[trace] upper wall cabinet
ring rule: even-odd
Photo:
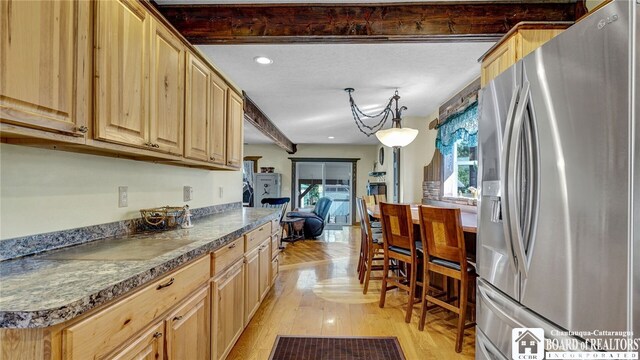
[[[242,97],[233,91],[229,91],[228,101],[227,132],[227,142],[226,147],[227,165],[233,167],[239,168],[242,162],[243,136],[243,101]]]
[[[0,117],[1,121],[37,129],[58,132],[75,136],[83,136],[87,131],[87,123],[90,98],[90,71],[88,31],[90,2],[82,1],[10,1],[0,1]]]
[[[175,154],[182,155],[183,151],[184,125],[184,100],[185,48],[180,40],[155,18],[152,22],[151,40],[150,115],[150,133],[149,142],[157,145],[160,150]]]
[[[148,149],[179,155],[183,154],[185,48],[180,39],[155,18],[136,0],[97,1],[96,48],[96,102],[96,139],[148,148]]]
[[[185,150],[184,157],[192,159],[205,161],[209,161],[208,136],[208,129],[211,114],[210,107],[211,101],[210,94],[212,73],[208,66],[196,56],[189,52],[187,56],[186,92],[185,96],[186,100],[185,125]]]
[[[130,145],[154,147],[149,141],[149,116],[148,112],[149,86],[149,36],[151,16],[136,0],[97,1],[95,60],[95,113],[96,123],[95,136],[99,139]]]
[[[226,116],[227,112],[227,100],[228,87],[222,79],[216,75],[212,73],[211,104],[211,124],[210,129],[209,160],[213,163],[221,165],[226,165],[226,130],[227,120]]]
[[[481,73],[481,86],[483,87],[500,74],[521,59],[536,49],[562,32],[574,22],[521,22],[513,27],[507,34],[482,56]]]

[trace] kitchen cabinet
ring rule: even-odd
[[[95,135],[97,139],[129,145],[153,148],[153,144],[148,141],[149,129],[148,101],[149,97],[149,36],[151,16],[137,0],[96,1],[96,9],[95,80],[95,116],[96,122]]]
[[[211,71],[205,63],[192,53],[188,52],[187,57],[186,91],[185,98],[186,105],[185,116],[185,150],[184,157],[192,159],[205,161],[209,161],[208,151],[207,136],[211,113],[210,108]]]
[[[245,305],[244,324],[247,325],[259,307],[261,299],[260,288],[260,282],[259,278],[260,274],[260,266],[259,247],[246,253],[244,257],[245,269]]]
[[[76,137],[84,137],[88,130],[91,71],[90,63],[91,45],[89,37],[90,3],[85,1],[0,1],[0,51],[0,121],[30,128],[59,133]]]
[[[159,150],[173,154],[183,155],[184,126],[184,100],[185,48],[181,41],[167,28],[154,18],[151,22],[151,52],[150,101],[149,142]]]
[[[153,360],[164,359],[164,323],[160,322],[133,339],[124,349],[117,351],[107,358],[114,360]]]
[[[562,32],[574,22],[521,22],[516,25],[499,41],[481,57],[481,86],[483,87],[500,74],[521,59],[536,49]]]
[[[242,258],[214,279],[211,286],[212,300],[212,359],[217,360],[224,359],[228,354],[243,331],[245,323],[244,318],[244,306],[238,304],[244,304],[245,291],[244,284],[244,267],[243,260]]]
[[[242,97],[233,91],[228,91],[227,130],[226,149],[227,165],[236,168],[240,168],[242,161],[243,137],[243,119],[244,115],[243,110],[243,101]]]
[[[209,309],[210,305],[209,298],[209,287],[207,285],[189,298],[166,318],[165,322],[166,334],[166,338],[167,360],[196,359],[208,359],[210,348],[210,329],[209,324],[210,316]]]
[[[229,92],[228,87],[224,81],[216,74],[212,74],[211,79],[211,123],[209,129],[209,161],[215,164],[222,165],[226,165],[226,141],[227,135],[226,131],[227,121],[227,95]]]
[[[271,270],[272,262],[271,249],[270,247],[271,243],[271,239],[269,238],[258,247],[259,253],[259,291],[260,297],[259,295],[260,302],[265,298],[270,288],[271,284]]]

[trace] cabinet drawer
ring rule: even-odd
[[[276,279],[279,272],[279,262],[278,258],[274,258],[271,263],[271,284],[272,286],[275,282],[275,278]]]
[[[278,217],[277,219],[273,219],[271,222],[271,232],[273,233],[280,232],[280,222]]]
[[[212,255],[213,258],[212,263],[213,274],[215,275],[219,274],[232,264],[242,257],[244,253],[244,247],[243,238],[239,238],[234,241],[215,251]]]
[[[268,222],[253,230],[245,234],[245,252],[249,251],[256,247],[265,240],[271,235],[271,222]]]
[[[144,328],[159,316],[207,281],[210,275],[210,258],[206,256],[172,273],[168,274],[132,295],[63,330],[63,353],[65,359],[81,359],[98,358],[129,340],[136,333]]]
[[[279,247],[280,241],[280,234],[278,233],[273,233],[271,237],[271,254],[272,258],[278,255],[280,251]]]

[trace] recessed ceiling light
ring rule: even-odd
[[[335,137],[333,136],[329,136],[328,139],[335,139]]]
[[[267,57],[263,56],[258,56],[254,58],[254,61],[262,65],[268,65],[273,63],[273,60]]]

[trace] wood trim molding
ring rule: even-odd
[[[478,78],[468,85],[450,99],[440,106],[438,120],[436,126],[446,121],[451,116],[465,110],[465,109],[478,100],[478,93],[481,87],[480,77]]]
[[[279,130],[262,110],[249,98],[247,94],[243,92],[244,100],[244,119],[250,123],[269,138],[274,141],[274,143],[285,150],[290,154],[296,153],[297,149],[297,145],[290,140]]]
[[[556,0],[528,3],[512,0],[497,2],[493,1],[461,2],[447,1],[428,3],[419,2],[363,4],[247,4],[165,5],[156,7],[192,44],[290,43],[350,43],[401,41],[496,41],[518,23],[524,21],[574,21],[584,14],[584,0]]]

